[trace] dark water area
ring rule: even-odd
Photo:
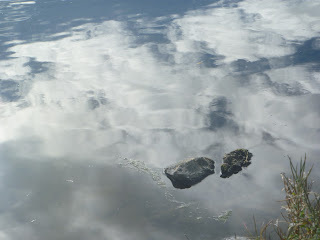
[[[259,224],[281,217],[279,200],[284,198],[280,173],[289,172],[288,155],[296,162],[306,153],[309,167],[314,166],[311,178],[320,183],[320,16],[320,1],[289,1],[268,0],[218,1],[203,0],[171,1],[127,1],[80,0],[66,1],[47,0],[41,1],[2,1],[0,3],[0,240],[37,239],[55,240],[88,239],[167,239],[206,239],[229,240],[246,235],[245,226],[253,226],[252,214]],[[184,159],[199,156],[207,157],[216,161],[216,173],[189,189],[175,189],[163,173],[164,168]],[[245,148],[253,153],[252,164],[238,174],[224,180],[218,176],[223,155],[238,148]],[[320,192],[319,184],[314,184],[314,190]]]

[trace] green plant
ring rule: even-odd
[[[291,178],[287,177],[283,172],[281,175],[283,182],[286,195],[285,201],[286,205],[282,207],[286,210],[286,216],[282,215],[288,226],[286,233],[283,231],[276,224],[276,231],[281,240],[320,240],[320,197],[318,193],[312,192],[312,182],[309,182],[309,177],[313,167],[307,172],[305,172],[306,159],[306,155],[304,160],[300,159],[300,164],[294,166],[290,157],[289,158],[291,171],[292,175]]]
[[[300,163],[294,166],[290,157],[288,157],[289,159],[292,177],[287,177],[283,172],[281,175],[283,182],[286,196],[284,201],[286,205],[282,207],[286,212],[282,214],[284,221],[272,221],[262,226],[261,230],[258,233],[255,220],[254,218],[255,231],[255,235],[250,233],[249,239],[258,240],[266,240],[266,236],[267,228],[272,224],[274,230],[280,239],[281,240],[320,240],[320,195],[317,193],[312,191],[312,182],[309,181],[309,177],[313,167],[307,172],[305,172],[306,162],[306,155],[305,158],[300,160]],[[279,222],[285,224],[286,226],[285,230],[279,226]]]

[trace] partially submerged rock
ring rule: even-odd
[[[187,159],[169,167],[165,168],[165,172],[166,176],[170,179],[174,187],[181,189],[189,188],[194,185],[200,182],[209,175],[213,174],[215,166],[214,165],[214,161],[208,158],[204,157],[199,157],[197,158]]]
[[[228,178],[234,174],[236,174],[242,170],[242,167],[246,167],[250,165],[251,163],[250,161],[253,155],[246,149],[238,149],[226,154],[223,158],[223,163],[221,166],[221,173],[220,177],[223,178]]]

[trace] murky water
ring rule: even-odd
[[[245,226],[253,226],[252,215],[256,217],[258,224],[280,216],[278,200],[283,198],[280,172],[289,172],[287,154],[297,161],[306,152],[309,166],[314,163],[313,178],[319,182],[320,108],[320,1],[245,0],[241,1],[159,1],[45,0],[41,1],[0,1],[0,239],[67,239],[167,239],[222,239],[246,235]],[[224,180],[216,173],[190,189],[175,190],[163,173],[163,168],[188,157],[205,156],[215,160],[218,173],[223,154],[238,148],[247,148],[253,153],[252,164],[240,174]]]

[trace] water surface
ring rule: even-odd
[[[193,239],[222,239],[246,234],[244,225],[252,225],[252,214],[256,216],[258,223],[280,217],[278,200],[283,199],[280,172],[289,172],[287,154],[296,161],[307,152],[309,166],[314,163],[313,178],[319,182],[320,103],[320,3],[316,1],[245,0],[241,1],[134,1],[67,1],[46,0],[42,1],[0,1],[0,239],[144,239]],[[190,189],[176,191],[161,171],[165,167],[187,157],[206,156],[216,161],[217,173]],[[237,148],[248,148],[253,154],[252,164],[240,174],[224,179],[219,178],[219,169],[223,155]]]

